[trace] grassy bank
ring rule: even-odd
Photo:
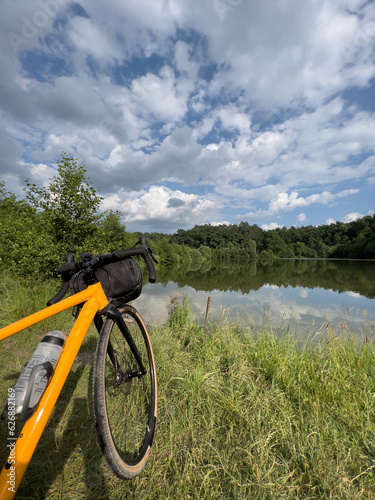
[[[176,301],[166,326],[152,329],[151,335],[157,366],[159,396],[158,425],[152,455],[142,475],[131,482],[123,482],[113,477],[104,464],[96,440],[91,404],[92,359],[97,334],[93,331],[88,335],[19,489],[18,498],[81,499],[156,499],[160,498],[183,499],[266,499],[275,498],[326,499],[375,498],[375,383],[374,379],[375,351],[371,338],[359,346],[349,335],[332,336],[318,344],[301,346],[289,335],[281,337],[266,329],[256,331],[225,323],[210,326],[208,333],[191,318],[187,303]],[[26,343],[21,333],[2,343],[0,350],[1,405],[7,392],[44,331],[57,327],[67,331],[72,321],[68,314],[45,324],[28,332]],[[31,293],[26,293],[22,284],[2,279],[0,326],[40,308],[53,289],[53,284],[36,284]],[[6,434],[4,423],[0,421],[2,443]]]

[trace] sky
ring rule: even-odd
[[[103,197],[101,210],[121,210],[128,231],[174,233],[178,228],[188,229],[197,224],[239,224],[242,220],[266,229],[347,222],[375,213],[375,1],[345,0],[132,0],[108,0],[104,2],[57,0],[3,0],[0,21],[0,176],[9,191],[23,198],[26,177],[38,185],[46,185],[57,172],[56,163],[65,151],[86,167],[89,179]]]

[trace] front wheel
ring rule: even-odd
[[[125,305],[119,309],[126,326],[140,354],[144,367],[143,373],[117,324],[111,318],[106,320],[101,331],[95,355],[93,390],[94,412],[96,427],[99,443],[108,466],[117,476],[123,479],[131,479],[137,476],[144,468],[151,450],[156,425],[157,405],[157,389],[155,365],[152,349],[148,333],[141,316],[132,306]]]

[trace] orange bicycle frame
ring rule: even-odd
[[[0,330],[0,341],[33,325],[70,308],[85,302],[68,336],[63,350],[54,372],[34,414],[26,421],[18,438],[8,438],[7,446],[10,450],[9,455],[0,475],[0,500],[7,500],[13,498],[21,481],[23,476],[64,384],[95,314],[106,306],[108,301],[99,282],[78,293],[44,309],[1,329]]]

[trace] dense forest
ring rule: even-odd
[[[250,225],[246,222],[242,222],[238,225],[222,225],[216,226],[206,225],[196,226],[192,229],[186,231],[181,229],[169,239],[171,243],[183,244],[193,248],[207,247],[216,252],[220,258],[233,258],[246,255],[251,258],[257,257],[264,258],[293,258],[297,257],[318,258],[338,258],[371,259],[375,258],[375,216],[367,216],[353,222],[347,223],[336,222],[335,224],[325,225],[316,227],[312,226],[284,228],[265,231],[255,225]]]
[[[56,268],[60,266],[68,252],[73,252],[77,258],[81,251],[90,251],[96,254],[132,247],[138,241],[138,233],[129,233],[121,220],[122,214],[117,211],[98,212],[102,198],[92,186],[84,168],[77,165],[77,160],[64,153],[57,165],[57,174],[48,187],[38,187],[26,180],[25,199],[17,200],[14,194],[7,192],[4,182],[0,182],[0,268],[25,276],[53,276]],[[317,227],[286,228],[264,231],[256,225],[249,225],[246,221],[236,225],[211,226],[207,224],[184,230],[180,229],[173,235],[154,233],[146,234],[162,266],[184,269],[183,271],[206,270],[217,264],[233,262],[244,262],[254,258],[342,258],[375,259],[375,217],[368,216],[351,223],[339,223]]]

